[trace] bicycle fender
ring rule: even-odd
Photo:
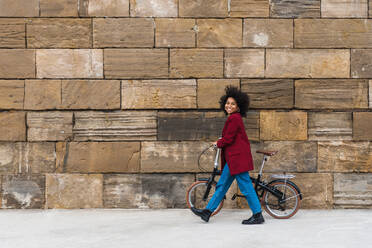
[[[208,178],[199,178],[196,180],[201,181],[208,181],[210,179]]]
[[[302,193],[300,191],[299,187],[294,183],[292,181],[280,179],[275,179],[277,180],[273,180],[268,183],[268,185],[275,182],[281,182],[289,184],[295,188],[298,192],[301,200],[302,200]]]

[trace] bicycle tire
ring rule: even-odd
[[[207,186],[207,181],[196,181],[187,189],[186,196],[186,202],[189,208],[194,207],[198,208],[199,209],[204,209],[212,196],[215,190],[215,188],[216,184],[214,183],[210,192],[209,195],[208,199],[205,201],[202,200],[202,195],[205,191]],[[212,216],[216,215],[222,208],[223,206],[224,198],[220,203],[218,207],[216,209],[211,215]]]
[[[269,183],[268,186],[278,190],[283,193],[286,200],[284,202],[286,203],[280,203],[278,197],[277,197],[267,190],[264,191],[261,202],[266,212],[271,216],[277,219],[287,219],[295,215],[300,208],[301,200],[300,194],[297,190],[292,184],[292,182],[288,183],[290,181],[278,180]]]

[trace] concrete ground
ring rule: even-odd
[[[91,209],[89,210],[0,210],[0,248],[120,248],[144,247],[159,248],[170,247],[174,248],[193,247],[201,248],[210,247],[216,248],[235,247],[252,247],[297,248],[304,247],[339,248],[372,247],[372,210],[300,210],[293,218],[286,220],[277,220],[265,214],[265,225],[247,226],[241,224],[241,220],[250,216],[250,210],[230,210],[224,209],[216,216],[211,218],[210,223],[205,223],[186,209],[150,210],[129,210]]]

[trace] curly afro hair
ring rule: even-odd
[[[245,93],[240,90],[236,87],[230,85],[225,88],[225,95],[221,96],[219,103],[220,103],[220,107],[225,113],[227,116],[227,113],[225,109],[225,105],[229,97],[235,99],[240,110],[239,112],[241,116],[246,117],[246,112],[248,111],[249,105],[249,96]]]

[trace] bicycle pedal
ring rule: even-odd
[[[231,200],[235,200],[237,196],[237,194],[234,194],[231,199]]]

